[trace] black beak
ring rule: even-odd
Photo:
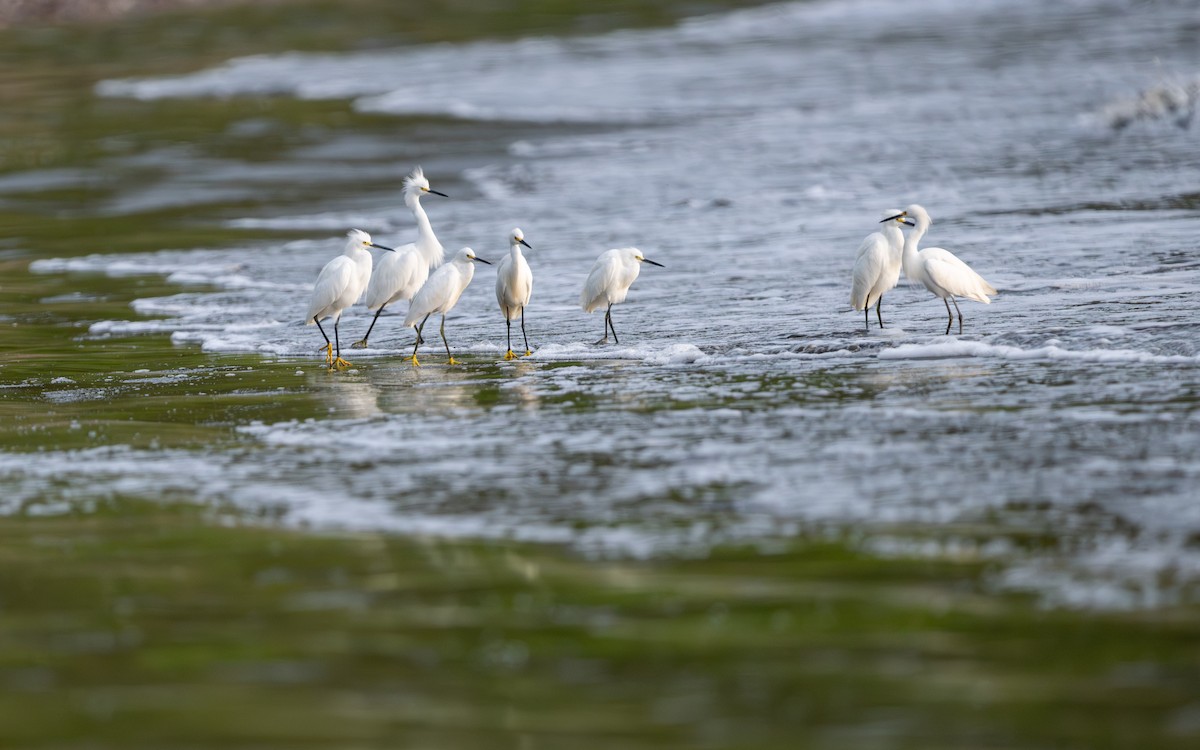
[[[441,192],[435,190],[429,189],[426,192],[443,197],[449,197],[449,196]]]
[[[392,248],[380,245],[375,243],[371,243],[371,247],[387,251],[396,251]]]
[[[651,264],[659,267],[666,267],[663,264],[656,262],[652,260],[643,258],[643,262]]]
[[[493,265],[488,261],[478,257],[477,257],[473,260],[489,265]]]
[[[890,217],[886,218],[880,221],[880,223],[885,223],[897,220],[905,217],[907,213],[903,213]]]
[[[526,247],[530,249],[534,249],[523,239],[519,239],[518,242]]]
[[[915,222],[906,218],[901,223],[905,224],[907,226],[911,227],[915,227]]]

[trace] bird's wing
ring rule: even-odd
[[[585,312],[591,313],[608,299],[608,290],[617,283],[620,264],[613,251],[608,251],[597,259],[586,280],[580,298],[580,303]]]
[[[356,264],[347,256],[342,255],[334,258],[325,265],[319,274],[314,286],[305,322],[311,324],[316,316],[324,317],[330,313],[326,311],[346,290],[357,272]]]
[[[890,248],[886,239],[881,233],[874,233],[865,239],[858,251],[852,274],[851,304],[855,310],[862,310],[873,302],[870,298],[871,292],[885,269]]]
[[[519,257],[514,267],[513,280],[511,292],[514,301],[523,307],[527,305],[531,296],[533,279],[531,269],[524,257]]]
[[[510,284],[509,276],[512,265],[512,260],[511,255],[504,255],[497,264],[495,285],[496,299],[503,313],[508,305],[509,296],[508,292]]]
[[[855,254],[856,259],[880,242],[882,242],[887,246],[887,240],[881,232],[873,232],[862,240]]]
[[[454,262],[440,266],[431,274],[425,283],[414,296],[411,302],[404,324],[407,328],[416,324],[422,318],[443,308],[450,299],[458,284],[458,273]]]
[[[964,262],[952,253],[942,248],[926,248],[922,253],[926,274],[933,283],[954,295],[985,303],[990,303],[989,294],[996,294],[996,290]]]
[[[503,257],[498,266],[495,287],[497,301],[502,312],[510,319],[514,319],[528,303],[532,288],[532,274],[526,261],[520,256],[514,264],[512,255]]]
[[[415,291],[410,288],[420,264],[424,262],[412,243],[393,252],[384,254],[376,265],[366,291],[365,300],[368,309],[373,310],[407,296],[411,296]]]

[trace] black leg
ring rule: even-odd
[[[506,311],[505,316],[506,322],[507,344],[507,353],[512,354],[511,339],[511,321],[508,317]]]
[[[456,362],[451,354],[447,339],[446,339],[444,327],[445,325],[445,315],[443,312],[440,328],[440,333],[443,340],[448,358],[448,364],[455,364]]]
[[[532,355],[531,349],[529,345],[527,335],[525,330],[524,309],[522,307],[521,316],[521,329],[526,348],[526,356]]]
[[[948,301],[945,297],[943,300],[947,310],[949,318],[945,335],[949,335],[954,319],[954,317],[950,310],[950,306]]]
[[[314,317],[313,321],[317,326],[323,337],[326,343],[324,347],[321,347],[326,351],[327,365],[332,368],[333,363],[332,352],[332,345],[318,319]]]
[[[614,341],[614,343],[619,343],[619,339],[616,334],[615,327],[612,322],[611,315],[611,303],[610,303],[606,312],[606,320],[609,328],[611,329]],[[606,335],[607,338],[607,332]]]
[[[876,306],[877,315],[879,323],[879,327],[882,329],[884,326],[881,313],[882,295],[878,298]]]
[[[864,305],[864,322],[865,328],[869,333],[869,305]]]
[[[327,346],[331,343],[324,331],[318,319],[315,316],[313,320],[317,326],[322,335],[325,340]]]
[[[414,344],[414,348],[411,360],[414,364],[418,364],[417,359],[417,352],[419,347],[423,340],[421,333],[429,315],[426,315],[417,328],[416,340]]]
[[[958,316],[959,330],[959,335],[962,335],[963,318],[960,310],[957,304],[956,300],[953,296],[950,298],[953,303]]]
[[[335,318],[334,327],[335,335],[336,361],[341,361],[340,352],[340,341],[338,329],[340,318],[340,317]]]
[[[378,309],[373,318],[372,322],[363,338],[359,341],[353,344],[353,348],[367,348],[369,336],[373,329],[379,317],[387,305],[385,304]]]

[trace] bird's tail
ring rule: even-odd
[[[994,286],[993,286],[976,273],[976,277],[979,283],[979,289],[976,295],[972,295],[970,298],[985,304],[990,304],[991,300],[988,295],[997,295],[998,293]]]

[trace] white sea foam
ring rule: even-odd
[[[1142,351],[1123,349],[1105,349],[1071,350],[1054,345],[1048,345],[1030,349],[1023,349],[1015,346],[992,344],[979,341],[953,340],[943,342],[923,344],[904,344],[880,351],[878,355],[879,359],[934,359],[964,357],[992,357],[1016,360],[1059,360],[1112,363],[1200,364],[1200,356],[1164,356]]]

